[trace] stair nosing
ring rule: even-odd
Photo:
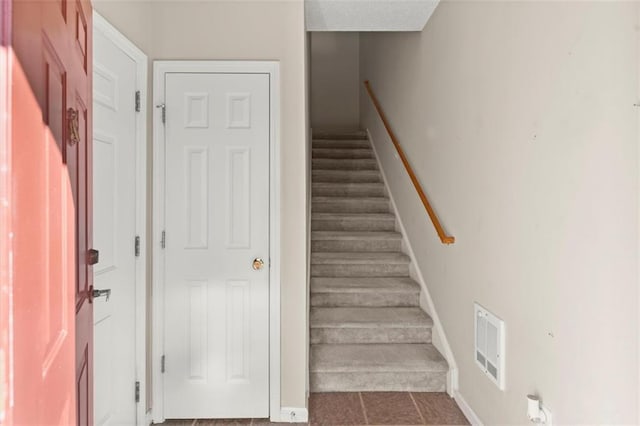
[[[385,186],[383,182],[314,182],[311,187],[332,187],[330,188],[339,187],[354,187],[352,186],[361,187],[373,187],[377,188],[382,187],[384,188]]]
[[[313,230],[311,233],[311,241],[331,241],[335,240],[346,241],[356,241],[360,240],[369,241],[373,240],[396,241],[402,240],[402,234],[396,231],[333,231]]]
[[[318,306],[310,308],[310,329],[395,329],[399,328],[422,329],[432,329],[434,324],[432,318],[419,307],[343,307]],[[386,318],[369,319],[365,321],[359,321],[354,318],[370,316],[373,313],[386,315]],[[342,320],[319,319],[314,317],[323,314],[337,317],[342,316]]]
[[[372,372],[376,373],[393,372],[441,372],[446,373],[448,370],[448,364],[444,358],[431,343],[418,344],[404,343],[385,343],[380,344],[315,344],[311,345],[311,361],[309,367],[310,373],[363,373]],[[403,349],[410,347],[415,350],[418,346],[426,351],[430,352],[433,356],[435,351],[440,359],[435,360],[427,359],[422,365],[410,364],[399,364],[399,360],[387,361],[384,365],[372,363],[368,365],[365,363],[358,365],[329,365],[325,362],[319,366],[314,356],[314,349],[321,347],[330,348],[342,347],[361,348],[374,352],[376,348],[387,348],[395,347],[397,353],[403,353]]]
[[[312,277],[310,281],[310,290],[311,294],[334,294],[338,293],[357,294],[419,294],[421,290],[420,286],[416,281],[409,277],[386,277],[382,278],[370,277],[366,278],[350,277]]]
[[[386,213],[382,212],[376,213],[343,213],[321,212],[317,212],[312,215],[312,220],[326,220],[333,219],[336,217],[340,217],[340,220],[354,220],[371,219],[375,219],[386,220],[391,219],[396,220],[394,213]],[[368,217],[361,217],[366,216]]]
[[[311,265],[330,264],[365,264],[369,261],[378,261],[378,264],[408,264],[411,260],[407,255],[399,251],[383,252],[316,252],[311,255]],[[314,263],[319,260],[330,261],[329,263]],[[335,255],[335,257],[329,256],[324,256],[328,254]],[[355,255],[362,255],[360,256],[353,256]]]
[[[323,195],[321,196],[312,196],[312,201],[318,202],[333,201],[351,201],[360,203],[365,200],[368,201],[389,201],[389,198],[385,197],[378,197],[364,196],[360,197],[346,196],[329,196]]]

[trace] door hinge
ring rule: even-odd
[[[135,94],[135,110],[136,112],[140,112],[141,110],[141,93],[140,91],[136,91]]]
[[[166,246],[166,233],[163,229],[161,236],[161,247],[163,250]]]
[[[135,402],[138,403],[140,402],[140,383],[141,382],[137,381],[135,383]]]
[[[161,360],[161,373],[165,373],[165,355],[162,355]]]
[[[164,103],[156,106],[156,108],[160,108],[161,110],[161,115],[162,123],[166,123],[166,106]]]
[[[140,255],[140,236],[136,236],[134,245],[135,257],[139,257]]]

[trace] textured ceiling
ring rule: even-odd
[[[421,31],[437,6],[439,0],[305,0],[306,27],[307,31]]]

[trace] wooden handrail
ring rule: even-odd
[[[454,236],[447,235],[438,218],[435,212],[431,206],[420,184],[418,179],[410,165],[408,160],[387,120],[385,115],[374,93],[373,92],[369,81],[367,79],[364,84],[371,99],[389,135],[406,170],[425,208],[433,224],[440,239],[443,244],[453,244],[455,240]]]

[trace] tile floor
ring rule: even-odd
[[[407,425],[468,425],[469,423],[453,399],[444,393],[398,392],[354,392],[352,393],[312,393],[309,401],[310,425],[339,425],[343,426],[368,425],[386,425],[390,426]],[[291,425],[290,423],[271,423],[266,419],[239,419],[235,420],[166,420],[164,426],[217,426],[250,425],[258,426]]]

